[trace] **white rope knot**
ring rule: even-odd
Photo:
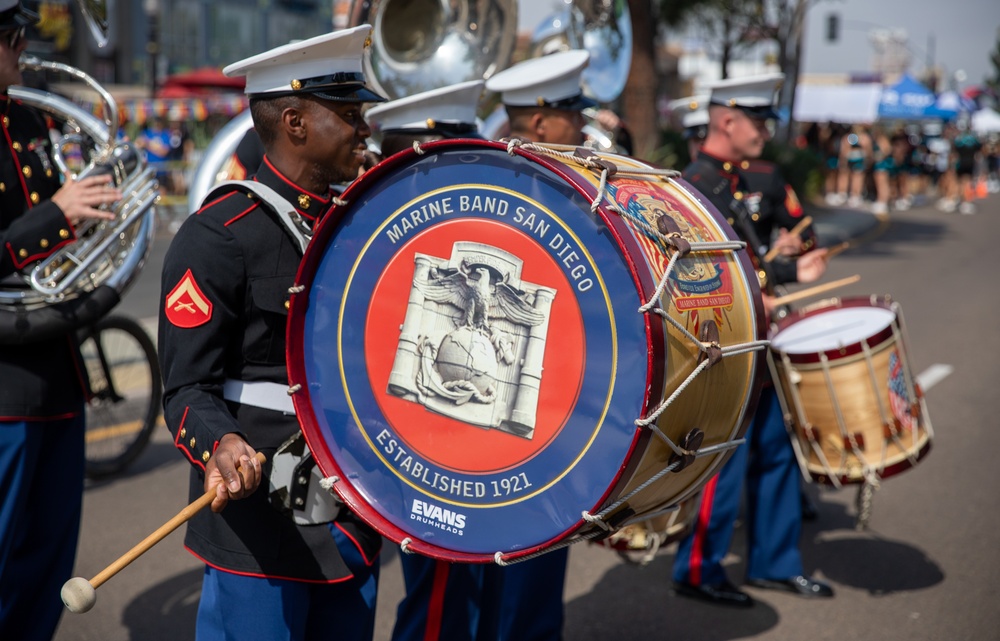
[[[290,396],[291,396],[298,392],[302,389],[302,384],[294,384],[289,387],[285,392]]]
[[[596,516],[592,515],[587,511],[582,511],[582,519],[591,524],[596,525],[606,531],[610,532],[611,528],[600,516]]]
[[[414,553],[409,547],[412,540],[410,537],[405,537],[400,543],[401,551],[407,554],[412,554]]]
[[[499,566],[504,567],[509,565],[509,562],[504,559],[503,554],[499,551],[497,551],[494,556],[494,562]]]
[[[335,484],[340,481],[340,477],[335,475],[333,476],[325,477],[320,480],[320,486],[325,490],[332,493],[334,492],[333,488]]]
[[[421,147],[419,142],[415,140],[412,144],[412,147],[415,152],[420,155],[424,155],[426,153]]]
[[[341,206],[347,206],[349,201],[335,196],[332,198],[332,202],[334,205]]]
[[[291,294],[295,294],[303,292],[305,289],[305,285],[294,285],[288,288],[288,292]]]

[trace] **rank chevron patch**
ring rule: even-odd
[[[205,324],[211,319],[213,306],[196,282],[189,268],[181,280],[167,296],[165,303],[165,313],[167,318],[173,325],[183,328],[193,328]]]

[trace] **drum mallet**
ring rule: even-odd
[[[812,218],[807,215],[801,220],[789,231],[789,235],[793,236],[799,234],[807,228],[812,222]],[[773,247],[764,255],[764,261],[769,262],[773,261],[777,256],[780,250],[778,247]]]
[[[861,280],[860,274],[805,289],[773,299],[770,304],[777,306],[788,304],[806,298],[820,294],[834,289],[852,284]]]
[[[75,577],[67,581],[61,589],[61,597],[69,612],[82,613],[89,611],[96,602],[96,589],[192,517],[202,509],[211,504],[215,497],[218,484],[206,492],[199,498],[184,508],[175,516],[91,579],[89,581],[81,577]],[[267,458],[259,452],[254,456],[262,465]]]

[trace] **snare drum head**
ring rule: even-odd
[[[641,437],[633,421],[648,408],[647,388],[659,375],[652,371],[647,319],[636,311],[641,302],[628,256],[576,185],[550,165],[524,155],[511,155],[497,143],[463,141],[425,145],[425,155],[401,154],[370,172],[343,194],[348,203],[320,225],[305,255],[297,282],[307,290],[293,297],[289,323],[289,372],[291,384],[303,386],[294,398],[302,429],[322,471],[339,479],[335,489],[356,513],[393,541],[411,540],[413,550],[445,560],[488,561],[495,553],[524,554],[562,538],[608,495]]]
[[[857,352],[862,341],[875,342],[891,334],[890,328],[897,315],[888,304],[873,302],[869,298],[849,297],[823,303],[803,309],[785,318],[771,338],[771,348],[790,356],[794,360],[809,360],[821,353],[826,353],[835,358],[839,355],[852,354]]]

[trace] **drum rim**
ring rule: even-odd
[[[334,486],[342,501],[356,514],[380,534],[396,543],[409,539],[408,549],[445,561],[481,563],[494,561],[492,555],[464,552],[415,539],[376,510],[352,484],[340,482]],[[348,205],[337,205],[318,224],[309,245],[327,245],[350,202],[365,191],[380,178],[390,174],[419,153],[409,148],[393,155],[367,172],[368,179],[354,181],[341,196]],[[288,319],[286,326],[286,357],[290,383],[299,380],[305,382],[305,353],[297,348],[292,336],[302,336],[309,297],[307,291],[290,294]],[[330,467],[332,474],[343,479],[344,473],[337,460],[327,454],[325,447],[317,449],[308,435],[319,433],[318,421],[313,414],[308,385],[303,384],[293,398],[297,416],[308,444],[319,462]],[[644,450],[651,433],[637,428],[621,468],[591,509],[595,512],[622,491],[638,465],[640,457],[633,455],[638,450]],[[560,177],[570,186],[591,201],[597,192],[577,176],[567,171],[564,164],[550,161],[546,156],[515,148],[511,152],[542,166]],[[420,145],[423,153],[487,148],[509,153],[507,145],[499,142],[473,139],[450,139]],[[519,550],[505,553],[506,558],[519,558],[545,550],[578,532],[585,522],[582,518],[552,539]],[[297,271],[295,283],[311,282],[325,253],[307,249]],[[655,405],[650,393],[662,372],[658,373],[650,366],[656,359],[652,351],[647,357],[646,386],[642,403],[644,415]],[[624,264],[640,297],[646,288],[630,255]],[[644,322],[648,347],[655,331],[654,326],[647,317]],[[615,229],[612,233],[623,254],[627,253],[620,230]],[[612,217],[608,216],[603,205],[599,209],[601,217],[610,230]]]
[[[881,469],[876,470],[880,479],[885,479],[905,471],[913,467],[923,459],[930,451],[933,440],[928,432],[925,442],[918,450],[912,462],[908,456],[903,456],[900,460]],[[838,474],[833,477],[829,475],[815,472],[808,466],[806,471],[811,479],[815,482],[823,485],[836,486],[840,485],[859,484],[866,482],[864,477],[858,477],[845,474]]]
[[[769,336],[772,341],[781,332],[802,321],[833,310],[868,307],[884,309],[892,313],[893,317],[887,326],[859,340],[839,348],[803,353],[789,353],[771,344],[770,350],[794,364],[820,364],[824,359],[831,362],[848,358],[864,353],[866,343],[873,349],[894,337],[894,327],[901,327],[901,318],[895,309],[895,305],[889,297],[874,297],[851,296],[833,298],[795,311],[776,323]]]

